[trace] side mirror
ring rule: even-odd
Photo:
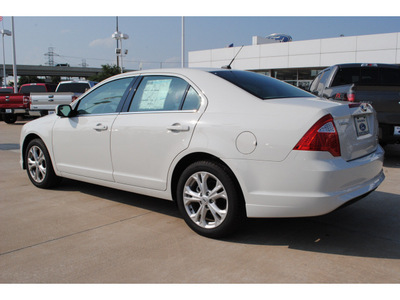
[[[56,113],[58,116],[63,117],[69,117],[71,116],[72,108],[70,105],[64,104],[62,105],[57,106]]]

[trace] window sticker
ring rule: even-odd
[[[163,109],[165,100],[168,94],[169,89],[172,79],[157,79],[153,80],[148,80],[144,89],[141,101],[139,107],[140,110],[154,110]]]

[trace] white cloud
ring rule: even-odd
[[[109,48],[117,46],[115,40],[110,37],[109,38],[97,39],[90,42],[89,46],[92,47],[105,47]]]

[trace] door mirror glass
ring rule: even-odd
[[[73,108],[69,105],[59,105],[57,108],[57,112],[56,112],[58,116],[63,117],[69,117],[71,113],[72,109]]]

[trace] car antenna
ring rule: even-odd
[[[241,46],[241,47],[234,57],[228,65],[224,66],[222,66],[222,69],[231,69],[231,65],[239,53],[242,49],[244,45]]]

